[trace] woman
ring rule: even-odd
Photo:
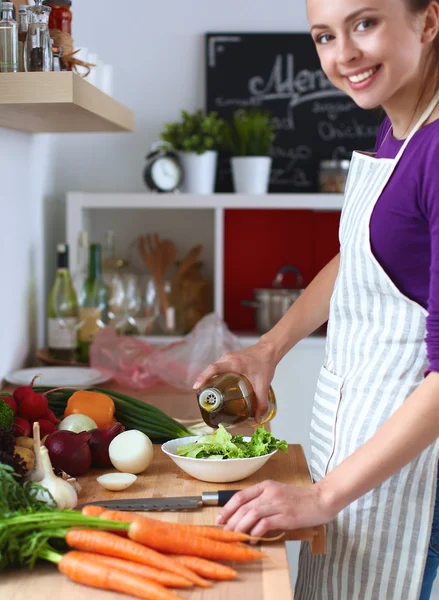
[[[311,556],[307,543],[302,546],[295,600],[428,600],[438,564],[439,537],[434,522],[439,450],[439,242],[439,0],[308,0],[308,17],[322,66],[329,79],[365,110],[382,106],[386,115],[377,139],[376,156],[354,153],[340,226],[341,252],[320,273],[286,315],[256,346],[223,357],[200,374],[195,389],[214,374],[233,370],[245,374],[254,384],[261,413],[265,412],[267,391],[278,361],[300,340],[329,319],[325,364],[319,375],[312,419],[310,465],[315,485],[303,489],[267,481],[238,493],[223,509],[218,521],[227,528],[260,536],[270,530],[327,524],[327,555]]]

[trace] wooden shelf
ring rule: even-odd
[[[0,73],[0,127],[14,129],[33,133],[42,132],[134,132],[134,113],[90,83],[71,72],[50,72],[46,73]]]

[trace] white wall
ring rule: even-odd
[[[35,350],[44,340],[44,226],[44,191],[48,188],[50,176],[50,142],[48,136],[37,136],[0,128],[0,155],[1,165],[0,198],[1,221],[0,236],[0,273],[2,289],[0,293],[1,332],[0,355],[0,381],[9,370],[23,365],[25,361],[34,359]]]

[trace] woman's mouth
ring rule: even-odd
[[[354,74],[345,76],[353,90],[362,90],[370,86],[374,82],[377,77],[377,75],[381,68],[381,64],[372,68],[362,71],[358,71]]]

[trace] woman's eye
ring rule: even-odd
[[[373,20],[369,19],[361,21],[359,24],[358,24],[356,29],[360,31],[364,31],[370,29],[375,23]]]
[[[321,34],[323,35],[319,35],[316,39],[316,42],[323,45],[328,44],[333,38],[334,37],[329,34]]]

